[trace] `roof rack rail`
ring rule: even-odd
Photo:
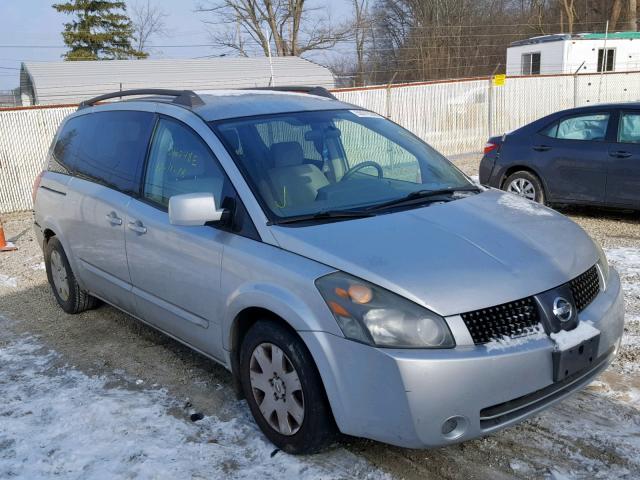
[[[330,91],[323,87],[319,86],[273,86],[271,87],[259,87],[247,88],[247,90],[267,90],[288,92],[292,92],[305,93],[311,95],[323,97],[335,100],[338,100]]]
[[[79,109],[90,107],[101,101],[128,96],[151,95],[166,96],[175,97],[172,103],[193,108],[204,104],[201,98],[194,92],[190,90],[151,89],[135,89],[119,91],[105,94],[80,102]]]

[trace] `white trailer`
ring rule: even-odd
[[[629,71],[640,71],[640,32],[616,32],[607,34],[601,33],[559,34],[541,36],[514,42],[507,49],[506,75],[511,76],[549,74],[568,74],[575,73],[579,68],[579,73],[589,73]]]

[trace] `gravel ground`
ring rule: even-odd
[[[485,438],[450,447],[427,451],[401,449],[370,441],[352,439],[321,455],[302,458],[281,471],[291,473],[293,468],[312,471],[325,478],[377,477],[380,471],[394,478],[417,479],[444,478],[640,478],[640,217],[636,214],[579,209],[563,211],[603,245],[612,263],[619,267],[623,279],[627,317],[622,350],[612,367],[586,389],[529,421]],[[189,422],[190,414],[197,412],[222,423],[249,417],[244,402],[236,401],[232,391],[230,374],[223,368],[107,305],[76,316],[65,315],[57,306],[47,284],[40,251],[32,233],[32,215],[28,213],[4,215],[5,233],[19,248],[18,252],[0,254],[0,317],[5,317],[0,326],[6,332],[0,339],[0,347],[13,348],[10,342],[30,339],[46,351],[55,351],[55,366],[87,376],[104,380],[103,389],[117,388],[135,392],[162,389],[167,399],[163,404],[166,412],[182,422]],[[228,461],[218,455],[224,473],[242,477],[248,462]],[[478,155],[457,156],[454,161],[469,174],[476,175]],[[0,416],[0,477],[3,459],[11,455],[11,449],[1,436],[6,424]],[[248,438],[227,438],[223,440],[243,447]],[[194,436],[189,442],[209,442],[206,437]],[[253,462],[271,462],[255,453]],[[262,437],[255,429],[249,433]]]

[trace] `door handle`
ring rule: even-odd
[[[545,145],[534,145],[533,148],[534,150],[539,151],[547,151],[551,149],[551,146]]]
[[[128,224],[128,228],[135,232],[139,234],[144,234],[147,232],[147,228],[143,225],[141,221],[137,220],[138,221],[130,221]]]
[[[620,158],[627,158],[632,156],[633,155],[629,152],[625,151],[611,151],[613,152],[609,152],[609,155],[613,157]]]
[[[122,219],[118,217],[116,213],[113,211],[106,215],[106,219],[108,220],[110,224],[115,225],[122,225]]]

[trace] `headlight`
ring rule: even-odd
[[[605,285],[603,285],[603,289],[605,289],[609,279],[609,264],[605,254],[601,246],[598,242],[594,240],[594,243],[599,254],[598,266],[602,274],[604,281]]]
[[[333,314],[345,336],[350,339],[376,346],[402,348],[454,348],[455,343],[445,320],[436,314],[406,299],[384,289],[342,272],[337,272],[320,278],[316,281],[316,285]]]

